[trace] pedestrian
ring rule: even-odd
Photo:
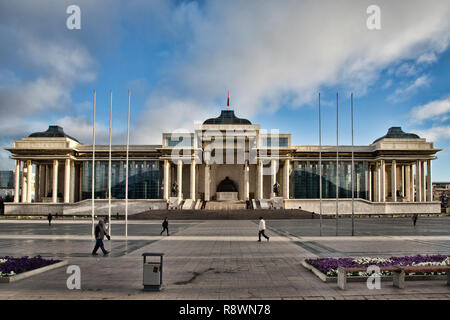
[[[258,242],[261,242],[261,235],[264,236],[269,242],[269,238],[265,233],[265,227],[266,229],[265,221],[262,216],[261,218],[260,216],[259,229],[259,235],[258,233],[259,238]]]
[[[109,250],[108,252],[104,247],[103,240],[105,236],[106,236],[108,240],[110,240],[110,236],[107,232],[106,233],[104,220],[101,219],[95,228],[95,235],[96,243],[94,248],[92,252],[92,255],[97,255],[97,251],[99,247],[102,251],[104,255],[105,255],[109,254]]]
[[[47,217],[49,224],[49,226],[51,226],[52,216],[50,212]]]
[[[418,217],[418,214],[416,214],[418,213],[414,214],[412,220],[413,218],[413,225],[415,228]]]
[[[165,217],[164,222],[163,220],[162,224],[163,229],[160,234],[161,236],[165,230],[167,232],[167,236],[169,236],[168,221],[168,217]]]

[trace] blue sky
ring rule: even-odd
[[[97,90],[97,141],[107,143],[109,90],[113,90],[113,143],[125,143],[127,100],[127,89],[132,90],[132,144],[161,144],[161,133],[180,128],[193,129],[193,122],[216,116],[226,103],[226,94],[230,91],[232,107],[238,116],[245,117],[267,129],[278,129],[284,133],[292,133],[293,144],[317,144],[317,93],[321,91],[323,111],[323,144],[335,144],[335,93],[340,93],[340,143],[350,145],[350,92],[354,93],[355,121],[355,144],[367,145],[386,133],[390,126],[401,126],[405,132],[413,132],[435,143],[435,147],[443,149],[433,167],[433,181],[450,180],[448,166],[450,162],[450,91],[448,77],[450,69],[450,27],[449,23],[450,5],[448,1],[308,1],[176,1],[164,0],[142,1],[74,1],[43,0],[39,1],[0,1],[0,110],[2,115],[0,146],[9,147],[13,140],[47,128],[49,124],[62,125],[67,133],[86,143],[91,143],[92,109],[92,90]],[[81,30],[67,30],[66,25],[66,8],[73,3],[81,8]],[[366,8],[375,3],[381,8],[381,30],[368,30]],[[13,169],[8,152],[0,151],[0,169]]]

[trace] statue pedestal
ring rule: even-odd
[[[216,195],[217,201],[237,201],[238,199],[238,192],[217,192]]]
[[[283,201],[283,197],[273,197],[271,200],[273,208],[274,209],[282,209],[284,208]]]

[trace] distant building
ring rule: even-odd
[[[0,197],[4,198],[9,195],[9,196],[13,196],[14,194],[15,189],[14,184],[14,171],[0,171]]]
[[[440,213],[440,203],[433,200],[432,175],[432,163],[440,149],[435,148],[433,143],[412,133],[404,133],[400,127],[391,127],[387,133],[370,144],[357,146],[342,145],[338,147],[331,145],[292,145],[290,133],[267,133],[249,120],[236,117],[233,110],[223,110],[220,116],[206,120],[201,124],[195,124],[193,133],[162,133],[162,143],[158,145],[129,145],[129,160],[128,197],[134,200],[130,202],[130,212],[139,212],[150,208],[165,208],[173,201],[184,208],[226,208],[227,204],[238,203],[245,209],[246,202],[252,204],[253,208],[264,209],[279,203],[284,209],[302,209],[319,213],[320,174],[322,179],[323,214],[334,214],[336,193],[339,198],[339,214],[349,214],[352,209],[352,150],[354,154],[354,181],[355,213]],[[61,127],[51,125],[47,131],[34,133],[14,142],[8,150],[16,165],[15,186],[17,192],[22,191],[20,197],[16,194],[14,203],[6,207],[6,214],[56,211],[71,214],[78,212],[90,212],[92,195],[99,210],[104,210],[108,196],[109,146],[98,144],[95,148],[95,189],[92,193],[92,170],[93,146],[80,143],[77,139],[65,134]],[[115,209],[123,212],[126,176],[126,145],[112,145],[111,196],[114,200]],[[36,200],[31,194],[36,187]],[[336,156],[340,158],[336,167]]]
[[[450,182],[433,182],[433,196],[435,201],[440,201],[441,203],[441,208],[445,211],[449,212],[450,206]]]

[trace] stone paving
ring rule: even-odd
[[[382,256],[412,254],[450,253],[450,218],[422,218],[422,230],[411,231],[402,235],[394,235],[395,228],[406,229],[402,222],[392,221],[391,227],[382,220],[368,219],[367,235],[355,237],[327,235],[321,238],[314,233],[303,232],[306,220],[266,221],[271,242],[257,242],[257,221],[244,220],[210,221],[171,221],[172,234],[168,237],[159,236],[160,222],[132,222],[129,235],[135,240],[124,240],[120,223],[113,226],[113,240],[104,242],[112,252],[110,256],[90,257],[93,243],[89,238],[90,226],[88,222],[77,222],[57,221],[51,228],[43,222],[24,222],[1,221],[0,226],[0,256],[7,255],[19,256],[41,254],[48,257],[59,257],[81,267],[81,290],[68,290],[66,286],[66,268],[62,268],[9,284],[0,284],[0,299],[259,299],[450,299],[450,288],[442,280],[418,281],[408,281],[405,289],[394,288],[390,282],[382,282],[381,290],[369,290],[364,283],[350,283],[347,291],[340,291],[335,283],[324,283],[300,264],[306,257],[329,256],[362,256],[373,255]],[[164,252],[164,290],[160,292],[142,292],[142,252]],[[381,236],[376,233],[382,229],[389,235]],[[357,220],[362,232],[366,232],[361,221]],[[39,236],[49,236],[46,240],[34,238]],[[57,239],[71,234],[71,239]],[[28,239],[21,239],[20,235],[26,235]],[[376,230],[371,236],[370,229]],[[310,228],[318,226],[310,224]]]

